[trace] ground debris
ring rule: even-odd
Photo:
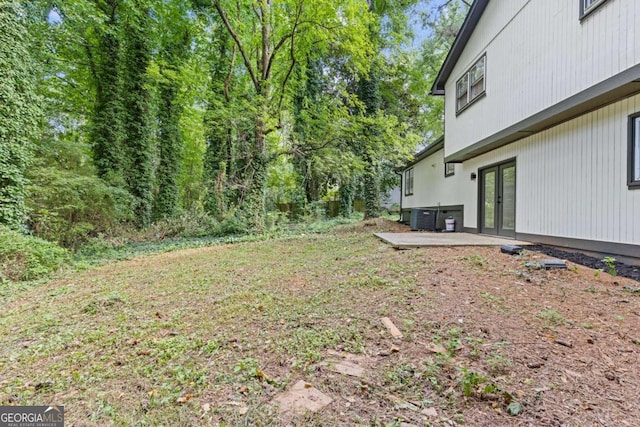
[[[382,317],[382,322],[389,331],[393,337],[398,339],[403,338],[403,334],[400,331],[391,320],[387,317]]]
[[[573,346],[572,342],[567,340],[561,339],[556,339],[553,341],[557,344],[567,347],[572,348]]]
[[[316,413],[331,403],[333,399],[309,384],[301,380],[296,383],[288,391],[277,396],[274,401],[279,404],[280,412],[289,412],[298,415],[307,411]]]

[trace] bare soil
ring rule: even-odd
[[[640,419],[640,301],[636,281],[568,262],[568,270],[537,270],[536,262],[550,256],[526,249],[521,256],[511,256],[489,247],[424,248],[396,252],[372,236],[373,232],[407,230],[393,221],[375,220],[342,227],[324,235],[180,251],[136,258],[64,276],[36,289],[19,290],[3,296],[4,315],[0,323],[0,404],[64,404],[69,426],[133,425],[380,426],[610,426],[637,426]],[[278,410],[277,398],[301,380],[330,397],[332,403],[317,412],[295,414]],[[342,354],[349,363],[346,370],[363,371],[361,376],[346,375],[333,365]],[[381,320],[387,316],[403,335],[395,339]]]

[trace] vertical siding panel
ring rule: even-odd
[[[627,27],[627,41],[629,50],[626,52],[635,52],[635,55],[631,54],[633,59],[634,64],[640,63],[640,42],[637,41],[638,36],[637,29],[640,28],[640,10],[640,6],[637,1],[633,1],[632,6],[635,10],[631,13],[627,14],[633,19],[633,24]]]
[[[603,174],[606,180],[606,186],[604,191],[607,197],[603,202],[603,210],[602,221],[604,221],[604,232],[603,239],[609,241],[613,240],[613,231],[615,218],[612,214],[615,201],[614,191],[615,187],[613,173],[613,158],[615,154],[614,150],[616,145],[615,132],[615,122],[616,118],[614,114],[615,108],[613,105],[607,106],[606,119],[606,128],[603,137],[602,143],[604,159],[603,166]]]
[[[567,160],[563,163],[566,163],[562,166],[563,174],[563,183],[570,183],[575,182],[575,177],[573,173],[576,151],[574,151],[574,138],[575,132],[571,132],[564,128],[565,139],[564,144],[565,149],[562,158]],[[563,194],[563,200],[564,204],[563,215],[565,226],[564,234],[570,235],[574,226],[570,218],[574,216],[571,212],[572,205],[570,203],[570,198],[568,194]]]
[[[594,169],[594,156],[590,155],[592,143],[591,141],[594,131],[593,115],[588,116],[589,121],[583,142],[584,146],[583,151],[583,155],[585,159],[585,169],[584,174],[586,178],[585,182],[588,186],[582,190],[586,193],[591,194],[593,187],[594,174],[592,172]],[[594,217],[593,206],[589,206],[589,208],[582,211],[585,213],[585,223],[582,230],[586,229],[595,230],[593,222]]]
[[[616,103],[614,113],[614,129],[615,133],[613,143],[613,152],[611,164],[611,171],[613,179],[613,188],[622,187],[625,185],[624,180],[620,179],[620,171],[624,170],[621,153],[624,153],[625,141],[623,130],[623,126],[619,118],[624,116],[623,111],[624,103]],[[621,195],[619,191],[614,191],[614,202],[612,207],[614,214],[614,223],[613,232],[611,240],[616,241],[621,241],[621,229],[622,209],[621,202]]]
[[[604,193],[606,183],[603,164],[604,160],[603,145],[605,122],[604,118],[606,109],[597,110],[596,115],[597,131],[593,142],[595,154],[594,158],[596,167],[594,174],[596,176],[594,188],[595,192],[590,199],[590,203],[596,208],[596,216],[593,218],[596,225],[596,238],[603,241],[604,235],[604,226],[603,222],[604,208]]]

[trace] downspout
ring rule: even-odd
[[[402,223],[403,216],[402,212],[403,198],[404,191],[403,190],[403,171],[397,173],[400,177],[400,199],[399,214],[399,218],[397,222]]]

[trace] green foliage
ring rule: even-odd
[[[25,235],[0,225],[0,283],[6,280],[15,281],[32,280],[43,276],[59,268],[68,258],[67,251],[54,244],[35,237]]]
[[[187,11],[183,4],[172,2],[168,3],[162,2],[156,6],[155,12],[158,16],[159,22],[159,32],[156,36],[159,42],[160,52],[156,61],[158,69],[159,102],[157,115],[158,127],[158,154],[159,158],[156,174],[156,191],[154,203],[154,219],[169,218],[176,215],[179,204],[180,191],[179,186],[180,170],[184,143],[180,126],[180,120],[183,110],[183,104],[179,96],[182,88],[185,84],[186,80],[180,69],[187,55],[189,46],[192,41],[189,24],[185,16]]]
[[[158,117],[160,129],[159,136],[159,155],[160,159],[157,171],[157,179],[156,184],[158,188],[155,198],[154,213],[154,219],[169,218],[175,215],[178,206],[179,194],[178,181],[182,147],[183,143],[179,124],[181,108],[176,102],[176,97],[178,88],[174,82],[161,83],[160,92],[160,105]]]
[[[353,214],[353,204],[355,197],[356,188],[356,184],[354,180],[349,180],[341,185],[339,191],[339,200],[340,204],[339,209],[339,213],[341,217],[348,218]]]
[[[516,401],[512,401],[507,407],[507,412],[512,416],[517,416],[522,413],[523,409],[521,404]]]
[[[549,309],[539,312],[537,315],[537,317],[546,321],[546,327],[553,326],[560,326],[566,324],[566,319],[555,309]]]
[[[119,39],[116,7],[112,6],[112,13],[104,28],[97,35],[98,40],[95,53],[88,49],[89,57],[92,62],[93,78],[96,90],[94,108],[91,120],[91,141],[93,145],[94,161],[99,176],[110,184],[118,186],[124,186],[125,153],[123,143],[125,138],[121,75],[120,65],[121,59],[121,44]]]
[[[613,276],[617,276],[617,274],[616,259],[612,257],[609,256],[604,258],[603,257],[602,261],[605,265],[608,273]]]
[[[30,176],[33,183],[29,186],[29,206],[30,210],[29,225],[35,234],[45,239],[58,242],[65,247],[77,247],[93,236],[111,231],[117,224],[130,219],[131,196],[124,190],[117,187],[110,186],[100,179],[91,175],[81,175],[72,171],[61,170],[54,167],[33,168]]]
[[[469,7],[468,2],[455,0],[448,2],[441,7],[432,7],[422,16],[423,26],[431,35],[422,42],[420,56],[410,61],[414,65],[408,68],[404,67],[400,69],[408,78],[399,81],[408,89],[401,92],[410,94],[418,100],[421,114],[415,116],[421,124],[416,123],[415,129],[419,130],[424,141],[432,140],[444,134],[444,97],[429,95],[431,87],[467,13]]]
[[[204,156],[206,148],[204,133],[203,113],[199,108],[188,107],[184,109],[180,119],[181,132],[184,143],[182,153],[182,158],[178,180],[178,186],[180,190],[180,206],[187,211],[202,211],[204,197],[206,193],[206,188],[203,181],[204,169]]]
[[[486,378],[473,371],[469,371],[466,367],[461,367],[461,377],[459,381],[461,389],[462,389],[463,395],[468,397],[473,395],[480,384],[486,382]]]
[[[124,147],[127,157],[125,175],[127,188],[134,198],[134,220],[137,226],[141,227],[148,226],[151,220],[153,197],[152,191],[153,187],[152,141],[150,131],[148,80],[147,69],[151,59],[151,53],[149,43],[149,20],[148,13],[141,0],[136,0],[134,4],[134,8],[130,13],[124,29],[124,41],[125,53],[123,62],[124,92],[123,96],[125,117],[124,127],[125,133]]]
[[[34,72],[29,50],[29,42],[24,19],[24,11],[18,1],[5,1],[0,4],[0,224],[4,224],[17,230],[23,223],[26,212],[24,203],[26,182],[24,174],[30,160],[30,145],[37,132],[38,118],[40,113],[38,99],[35,93]]]

